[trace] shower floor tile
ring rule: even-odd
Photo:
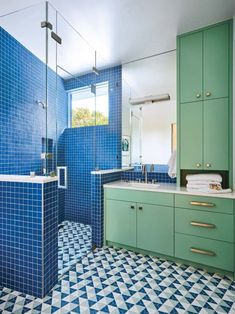
[[[65,221],[61,224],[65,226],[59,230],[58,241],[58,270],[59,276],[63,275],[67,271],[79,260],[90,252],[92,247],[91,240],[91,226],[78,223]]]
[[[77,262],[59,281],[52,291],[43,299],[39,299],[4,288],[0,292],[0,311],[5,314],[12,313],[31,313],[35,314],[44,313],[79,313],[83,314],[92,313],[128,313],[133,314],[144,313],[188,313],[192,314],[235,313],[235,282],[227,276],[220,276],[214,273],[209,273],[203,270],[167,261],[166,260],[134,253],[126,250],[117,250],[109,248],[101,248],[89,253]]]

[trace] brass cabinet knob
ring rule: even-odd
[[[206,165],[207,168],[210,168],[211,166],[210,162],[209,164],[208,162]]]
[[[199,92],[197,95],[196,93],[196,98],[200,98],[201,96],[201,94]]]
[[[201,166],[200,162],[199,164],[198,162],[196,165],[197,168],[200,168]]]
[[[206,97],[210,97],[211,96],[211,92],[206,92]]]

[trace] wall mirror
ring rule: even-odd
[[[130,165],[135,166],[142,164],[167,165],[173,151],[176,150],[176,52],[172,51],[163,54],[141,60],[136,61],[123,65],[122,72],[122,77],[123,81],[122,88],[122,166],[128,166]]]

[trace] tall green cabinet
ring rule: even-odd
[[[178,161],[179,177],[182,170],[208,170],[225,171],[229,177],[231,186],[232,170],[232,20],[228,20],[196,31],[177,36],[177,85],[178,94],[177,98],[178,132]]]

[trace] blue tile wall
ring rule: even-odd
[[[47,294],[55,284],[57,282],[58,274],[58,209],[57,186],[57,181],[49,182],[43,185],[43,211],[44,209],[43,216],[43,224],[44,228],[43,232],[44,242],[44,258],[43,262],[44,266],[44,288],[43,295]]]
[[[43,296],[54,286],[57,281],[58,246],[57,233],[58,226],[57,187],[56,182],[46,183],[43,188],[42,184],[16,182],[0,182],[0,285],[32,295],[39,297]]]
[[[46,96],[46,83],[45,85],[46,69],[45,64],[22,45],[0,26],[0,126],[0,174],[28,174],[31,170],[41,175],[42,167],[41,155],[42,145],[42,138],[46,136],[46,110],[40,105],[35,102],[38,100],[45,102]],[[49,68],[48,71],[48,107],[47,111],[48,119],[48,123],[47,127],[48,137],[53,140],[54,148],[54,152],[57,143],[57,139],[63,131],[68,125],[68,116],[67,95],[64,88],[63,81],[58,75]],[[56,91],[56,82],[58,87]],[[55,118],[57,115],[57,122]]]
[[[42,139],[46,137],[46,128],[47,126],[47,134],[54,146],[49,148],[54,154],[54,158],[47,163],[49,170],[55,170],[56,162],[56,151],[58,158],[58,164],[63,160],[64,148],[59,143],[60,136],[65,128],[68,126],[68,111],[67,94],[65,90],[63,80],[55,72],[48,68],[48,85],[45,84],[46,72],[45,64],[22,45],[0,26],[0,124],[0,174],[28,174],[32,170],[41,175],[44,164],[41,159],[41,152],[46,149]],[[63,192],[59,192],[59,220],[62,221],[64,212],[64,199]],[[46,96],[46,86],[48,94],[48,103],[47,112],[48,124],[46,125],[46,110],[40,105],[35,102],[38,100],[45,102]]]
[[[102,174],[92,174],[92,183],[91,187],[92,203],[92,213],[91,217],[92,235],[92,244],[97,247],[102,247],[103,243],[104,231],[104,227],[103,223],[104,219],[104,194],[103,185],[110,182],[116,181],[121,179],[121,172],[114,172],[116,173]]]
[[[61,149],[64,155],[64,162],[62,159],[60,164],[64,163],[68,168],[68,188],[64,193],[64,204],[65,208],[64,217],[67,220],[77,221],[87,224],[91,224],[92,207],[91,204],[91,176],[90,172],[96,168],[103,169],[121,168],[121,105],[122,85],[121,66],[101,70],[99,77],[92,73],[79,77],[79,79],[73,79],[65,80],[64,85],[67,91],[71,90],[92,84],[107,81],[109,82],[109,124],[104,126],[100,126],[76,128],[69,128],[64,131],[59,141]]]

